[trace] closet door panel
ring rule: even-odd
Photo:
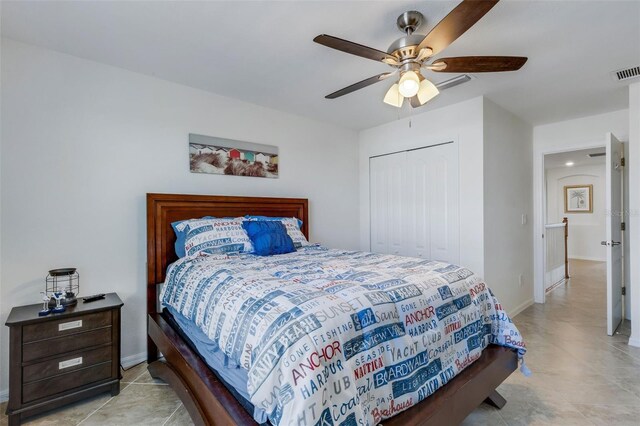
[[[406,245],[405,241],[407,208],[404,194],[406,181],[404,169],[406,154],[403,152],[394,154],[371,158],[370,165],[370,250],[374,252],[404,255],[406,251]]]
[[[380,253],[387,253],[389,244],[387,228],[388,220],[388,206],[390,202],[388,198],[388,189],[390,178],[390,171],[387,165],[387,161],[385,157],[376,157],[370,159],[370,251]]]
[[[371,251],[459,263],[459,178],[457,146],[452,143],[443,145],[376,157],[370,159],[370,185]]]
[[[414,184],[409,186],[414,190],[409,196],[415,201],[415,206],[409,223],[410,255],[419,257],[456,263],[459,261],[459,212],[458,163],[457,146],[454,143],[425,148],[408,152],[408,166],[409,174],[414,174]]]
[[[386,156],[389,163],[390,172],[389,193],[389,201],[387,208],[389,212],[388,219],[388,226],[389,244],[388,253],[398,255],[406,255],[406,245],[405,241],[407,212],[406,198],[405,194],[406,190],[405,186],[406,180],[405,172],[406,156],[405,152],[398,153]]]
[[[415,155],[415,151],[407,152],[407,180],[408,180],[406,197],[409,205],[409,211],[407,217],[407,236],[408,256],[430,259],[431,255],[430,233],[431,213],[429,206],[429,193],[432,179],[427,161],[419,155]]]
[[[459,177],[457,147],[453,144],[439,146],[433,156],[433,171],[437,177],[438,184],[432,191],[432,205],[436,208],[432,209],[432,221],[431,244],[432,258],[443,260],[453,263],[459,263]]]

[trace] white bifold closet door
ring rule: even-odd
[[[459,215],[458,156],[456,143],[450,143],[370,158],[370,231],[371,251],[459,263]]]

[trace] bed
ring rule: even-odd
[[[257,424],[241,397],[213,372],[180,327],[171,313],[159,310],[159,285],[165,282],[167,267],[178,259],[174,249],[175,236],[170,223],[180,220],[206,216],[233,217],[252,215],[295,217],[302,220],[302,231],[308,238],[308,203],[306,199],[157,194],[147,194],[148,283],[147,294],[148,328],[148,362],[151,375],[170,384],[183,402],[195,424]],[[496,392],[496,387],[517,368],[518,358],[516,350],[490,344],[474,361],[430,396],[408,409],[384,421],[384,425],[453,425],[459,423],[484,400],[500,409],[506,401]]]

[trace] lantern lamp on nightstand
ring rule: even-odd
[[[46,294],[50,296],[51,300],[48,306],[55,312],[64,311],[64,306],[71,306],[77,304],[77,297],[79,290],[79,275],[75,268],[61,268],[50,270],[46,280]]]

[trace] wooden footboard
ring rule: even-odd
[[[148,368],[152,377],[165,381],[176,391],[196,425],[257,425],[252,417],[202,360],[162,316],[157,313],[149,315],[148,330],[149,336],[164,356],[164,360],[158,360],[149,364]],[[402,426],[409,425],[440,426],[457,425],[465,419],[472,411],[484,401],[501,408],[505,402],[495,389],[517,368],[517,355],[515,351],[505,348],[491,345],[485,350],[480,358],[435,393],[417,405],[383,422],[385,426]]]
[[[511,373],[517,369],[517,353],[513,350],[503,347],[492,345],[484,350],[480,358],[425,400],[396,416],[384,421],[385,426],[437,425],[442,426],[459,424],[484,401],[498,408],[502,408],[507,401],[495,390]]]

